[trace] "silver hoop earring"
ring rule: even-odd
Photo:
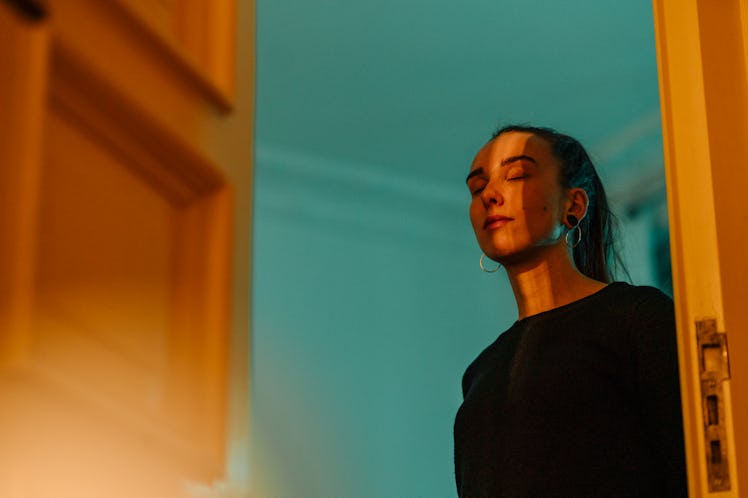
[[[578,223],[573,228],[566,232],[564,239],[567,246],[574,248],[578,246],[581,241],[582,237],[582,232]],[[575,231],[576,229],[576,240],[572,243],[569,239],[569,235]]]
[[[480,258],[479,263],[481,270],[487,273],[492,273],[496,272],[501,268],[501,264],[497,264],[496,268],[492,269],[488,269],[484,266],[484,262],[485,254],[481,254]]]

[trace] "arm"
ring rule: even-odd
[[[659,462],[663,496],[687,496],[687,486],[682,414],[676,336],[673,303],[671,299],[654,288],[644,288],[644,295],[635,308],[634,320],[636,344],[635,348],[637,380],[640,405],[645,429],[651,442],[656,459]]]

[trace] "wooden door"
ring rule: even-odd
[[[0,85],[0,204],[0,496],[191,496],[231,479],[229,467],[239,465],[235,441],[244,437],[248,275],[248,270],[251,85],[235,88],[236,54],[243,54],[244,74],[250,74],[251,39],[244,34],[240,48],[236,42],[236,19],[251,31],[251,14],[246,3],[238,14],[231,0],[51,0],[47,2],[0,1],[0,58],[3,67]]]
[[[654,0],[654,8],[670,222],[676,316],[679,332],[679,348],[690,496],[739,496],[739,489],[748,483],[748,325],[748,260],[745,255],[748,233],[748,5],[745,0]]]

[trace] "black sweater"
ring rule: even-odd
[[[539,496],[685,496],[687,492],[673,304],[668,297],[653,287],[636,287],[619,281],[582,300],[517,321],[467,367],[462,384],[464,400],[458,411],[454,425],[456,482],[460,497]]]

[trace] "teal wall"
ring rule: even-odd
[[[256,496],[424,497],[455,496],[451,423],[461,400],[460,379],[467,364],[517,317],[514,302],[503,272],[488,276],[478,269],[478,250],[466,215],[469,197],[463,181],[473,155],[499,121],[519,120],[560,127],[602,152],[601,176],[625,204],[632,176],[661,175],[661,147],[657,117],[657,91],[650,5],[621,6],[618,2],[562,2],[548,8],[545,2],[349,1],[257,0],[258,46],[251,370],[251,414],[252,478]],[[626,240],[626,253],[636,283],[652,282],[648,237],[651,216],[624,219],[632,235]]]
[[[476,353],[514,319],[511,298],[500,277],[484,275],[478,268],[478,254],[461,205],[441,199],[419,185],[375,177],[373,167],[360,175],[340,163],[309,171],[307,164],[287,164],[265,152],[258,146],[257,207],[255,224],[252,381],[253,474],[269,481],[265,488],[284,496],[446,496],[452,491],[452,419],[460,401],[459,383],[462,371]],[[462,196],[463,185],[455,181],[456,196]]]

